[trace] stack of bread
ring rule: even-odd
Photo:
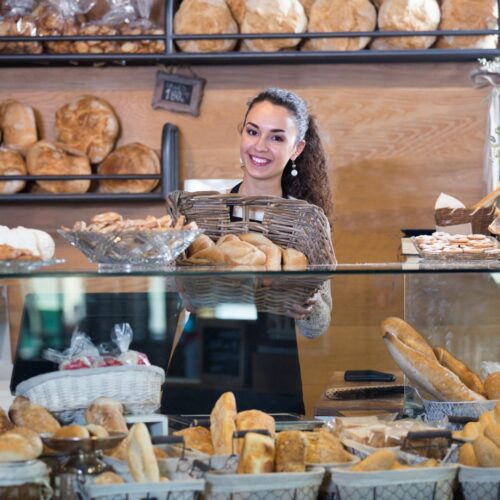
[[[260,233],[243,233],[239,234],[227,234],[221,237],[215,242],[206,235],[199,236],[188,249],[188,257],[187,261],[194,264],[205,265],[250,266],[264,269],[269,271],[282,270],[305,270],[309,264],[308,258],[301,252],[292,248],[284,249]]]
[[[40,230],[25,228],[21,226],[10,229],[5,226],[0,226],[0,260],[49,260],[53,258],[55,251],[55,242],[49,234]]]
[[[402,319],[394,317],[390,317],[381,322],[381,329],[386,346],[400,368],[408,378],[438,401],[485,401],[485,399],[496,399],[500,397],[498,386],[498,374],[491,374],[483,383],[480,377],[442,347],[433,348],[418,332]]]
[[[156,152],[148,146],[137,142],[114,148],[120,132],[120,123],[117,115],[110,103],[99,97],[91,95],[84,95],[75,98],[58,109],[55,118],[55,141],[39,140],[34,110],[29,106],[14,100],[9,100],[0,104],[0,131],[3,137],[3,142],[0,148],[0,176],[7,175],[90,175],[94,172],[104,175],[148,174],[158,175],[161,171],[160,161]],[[115,179],[98,181],[97,190],[104,193],[140,193],[152,191],[158,184],[158,179],[138,179],[132,180]],[[86,193],[91,187],[91,180],[79,179],[77,180],[37,180],[34,190],[52,193]],[[25,187],[25,181],[0,181],[0,193],[7,194],[22,191]]]

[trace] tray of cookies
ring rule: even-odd
[[[450,234],[442,232],[435,232],[431,235],[422,235],[411,238],[419,255],[419,256],[425,259],[450,261],[461,260],[496,260],[500,259],[500,244],[495,238],[481,234],[472,234],[468,235],[456,234]]]

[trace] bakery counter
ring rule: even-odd
[[[74,328],[84,331],[96,345],[111,340],[110,333],[115,324],[130,323],[133,332],[132,349],[146,353],[152,363],[167,371],[162,411],[171,414],[206,414],[220,390],[234,390],[243,407],[258,408],[273,412],[305,413],[310,416],[320,407],[323,414],[339,409],[339,403],[329,404],[327,394],[335,375],[346,370],[372,369],[392,373],[401,371],[383,341],[380,322],[389,317],[404,318],[434,346],[444,347],[480,374],[488,362],[498,362],[500,357],[500,316],[498,309],[500,294],[500,262],[412,264],[399,263],[342,265],[298,271],[269,272],[191,267],[157,271],[123,271],[98,272],[96,265],[78,267],[73,260],[65,265],[1,274],[0,283],[5,299],[2,313],[10,332],[14,364],[11,389],[27,378],[58,368],[43,358],[43,351],[50,347],[60,350],[68,348]],[[294,319],[290,310],[294,304],[302,304],[311,296],[315,296],[315,303],[307,315]]]

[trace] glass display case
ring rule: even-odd
[[[256,408],[268,411],[311,415],[329,415],[341,410],[350,411],[363,410],[363,400],[348,403],[328,400],[324,393],[345,370],[371,369],[394,373],[401,380],[399,369],[385,347],[379,327],[379,322],[390,315],[404,318],[436,346],[443,346],[479,373],[483,362],[500,360],[500,261],[449,263],[444,262],[342,265],[305,271],[262,272],[187,268],[165,271],[114,273],[83,272],[77,269],[42,268],[34,272],[13,272],[0,276],[0,315],[5,333],[10,332],[14,364],[10,386],[13,392],[19,383],[35,375],[57,370],[57,365],[43,358],[43,350],[52,348],[62,351],[68,347],[75,327],[86,332],[96,344],[111,341],[110,332],[116,323],[130,323],[134,334],[131,349],[146,353],[152,364],[162,367],[166,373],[161,412],[171,414],[208,414],[221,391],[233,390],[240,409]],[[293,319],[288,306],[316,294],[316,302],[307,318]],[[401,399],[395,398],[386,406],[400,410]]]

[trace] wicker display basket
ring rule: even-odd
[[[328,220],[321,209],[302,200],[292,200],[273,197],[246,197],[236,194],[223,195],[212,192],[189,193],[177,191],[170,194],[167,200],[167,206],[172,217],[176,220],[180,215],[184,215],[188,222],[195,221],[213,241],[229,233],[258,232],[284,248],[291,247],[303,252],[308,258],[310,264],[309,269],[333,270],[336,263]],[[329,277],[324,275],[295,276],[291,273],[280,275],[276,273],[269,273],[265,278],[250,274],[239,279],[215,274],[203,276],[183,276],[179,278],[184,294],[190,305],[195,308],[212,307],[222,303],[238,303],[254,304],[259,312],[267,312],[277,314],[285,314],[295,304],[301,304],[315,293]],[[230,222],[230,209],[237,206],[242,207],[243,221]],[[254,211],[263,212],[262,223],[250,220]],[[236,267],[237,271],[246,271],[246,267]]]
[[[165,378],[164,370],[156,366],[120,366],[114,367],[97,368],[74,370],[64,370],[38,375],[20,383],[16,388],[16,395],[25,396],[32,402],[43,406],[55,414],[71,411],[77,412],[87,408],[92,401],[100,397],[109,397],[123,404],[125,413],[138,414],[150,414],[157,410],[161,403],[161,388]]]
[[[458,477],[464,500],[498,500],[500,497],[500,467],[490,468],[469,467],[461,465]]]

